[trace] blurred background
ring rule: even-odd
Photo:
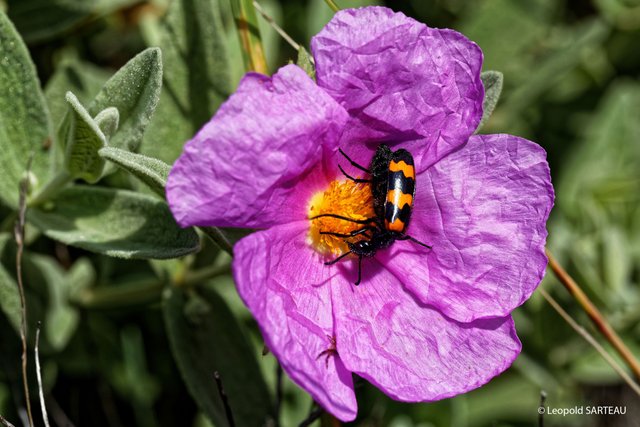
[[[455,28],[480,45],[485,55],[484,69],[504,72],[504,89],[494,115],[480,133],[510,133],[536,141],[548,151],[557,202],[548,225],[550,249],[601,310],[637,356],[640,351],[640,0],[437,0],[357,1],[337,0],[342,8],[382,3],[433,27]],[[46,400],[55,425],[64,425],[67,418],[76,426],[209,426],[179,373],[163,317],[161,294],[167,278],[181,267],[177,261],[127,261],[98,255],[57,243],[27,228],[29,242],[25,273],[32,332],[37,318],[44,321],[41,350]],[[169,0],[0,0],[30,50],[55,123],[62,118],[65,92],[72,89],[80,100],[91,100],[109,76],[147,46],[161,46],[165,61],[165,84],[158,109],[139,151],[172,163],[181,151],[181,144],[210,117],[221,100],[234,89],[244,70],[228,1],[214,1],[220,24],[192,22],[189,12],[200,0],[183,0],[184,9],[172,11]],[[358,382],[359,415],[353,426],[452,426],[461,427],[537,425],[541,391],[546,392],[546,406],[603,405],[626,406],[626,416],[545,416],[545,426],[640,426],[640,401],[604,361],[537,293],[513,314],[524,351],[508,371],[480,389],[455,398],[429,404],[404,404],[393,401],[365,382]],[[224,357],[225,340],[216,338],[230,329],[246,336],[272,397],[276,400],[277,367],[272,355],[260,356],[263,344],[254,322],[237,297],[229,274],[222,274],[207,283],[220,297],[221,321],[207,338],[215,357]],[[305,46],[333,14],[323,0],[259,0],[262,7],[295,40]],[[0,413],[18,425],[18,408],[23,407],[20,371],[20,341],[14,325],[0,312]],[[208,48],[225,61],[226,86],[199,104],[195,102],[202,66],[220,67],[197,56]],[[293,427],[306,418],[312,406],[311,398],[285,379],[282,400],[281,425]],[[297,53],[263,19],[258,18],[271,72],[297,57]],[[549,273],[542,284],[580,324],[597,336],[588,319],[560,283]],[[204,267],[227,261],[211,243],[188,260],[189,266]],[[0,257],[9,275],[15,276],[15,246],[6,233],[0,236]],[[100,184],[133,189],[140,185],[121,172],[109,176]],[[218,38],[203,46],[189,34],[214,31]],[[179,112],[169,98],[183,99],[193,109]],[[9,210],[0,206],[0,218],[9,217]],[[326,417],[314,425],[332,425]]]

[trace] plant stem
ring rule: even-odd
[[[0,414],[0,424],[4,425],[6,427],[16,427],[8,421],[2,416]]]
[[[224,251],[233,256],[233,246],[224,234],[219,228],[215,227],[199,227],[200,230],[205,234]]]
[[[253,0],[231,0],[232,9],[238,33],[240,39],[245,67],[247,71],[253,71],[268,75],[268,69],[264,52],[262,45],[255,9],[253,4]]]
[[[40,363],[39,356],[39,344],[41,325],[38,321],[38,326],[36,331],[35,354],[36,370],[40,401],[43,420],[45,427],[50,427],[50,425],[46,408],[43,389],[42,383],[42,379]]]
[[[262,8],[258,2],[254,0],[253,4],[255,8],[260,14],[271,26],[289,45],[293,47],[296,51],[300,49],[300,45],[279,26],[272,17],[268,15],[264,9]]]
[[[279,427],[280,425],[280,416],[283,397],[283,383],[282,381],[283,371],[282,367],[278,361],[276,361],[276,377],[275,398],[275,402],[274,409],[276,420],[276,426]]]
[[[549,260],[549,266],[561,283],[566,287],[569,292],[578,302],[594,324],[604,337],[610,343],[623,359],[637,378],[640,378],[640,364],[625,344],[609,324],[602,314],[586,295],[575,281],[562,267],[547,248],[546,253]]]
[[[196,286],[202,283],[207,280],[223,275],[228,274],[232,271],[229,264],[219,265],[214,265],[195,271],[187,272],[179,285],[186,286]]]
[[[340,9],[336,3],[335,4],[334,0],[325,0],[325,1],[330,8],[335,12],[341,11],[340,10]]]
[[[307,427],[314,423],[317,420],[324,414],[324,409],[321,407],[317,407],[310,412],[306,419],[305,419],[297,426],[300,427]]]
[[[117,308],[147,303],[158,300],[164,288],[164,283],[157,280],[152,280],[124,286],[103,286],[96,288],[83,290],[78,295],[73,297],[73,302],[81,307],[89,309],[102,309]]]
[[[214,377],[219,394],[224,406],[227,422],[230,427],[235,427],[235,423],[234,419],[233,414],[228,401],[228,397],[224,388],[221,377],[218,371],[214,371]]]
[[[29,392],[27,370],[28,363],[27,346],[27,310],[22,273],[22,259],[24,248],[24,240],[26,209],[26,198],[29,191],[29,174],[33,157],[31,155],[27,164],[25,178],[21,180],[19,190],[19,203],[18,218],[15,225],[14,234],[17,246],[16,259],[16,273],[19,291],[21,308],[21,326],[20,331],[22,346],[22,377],[29,425],[33,427],[34,425]]]
[[[153,279],[121,286],[105,286],[83,290],[78,295],[73,297],[73,302],[81,307],[89,309],[103,309],[118,308],[141,304],[145,304],[159,300],[162,293],[165,288],[165,282]],[[173,278],[176,285],[185,287],[196,286],[209,279],[230,273],[230,264],[215,265],[191,272],[186,272],[182,278]]]
[[[632,389],[640,397],[640,387],[608,353],[597,341],[597,340],[575,321],[543,288],[539,288],[538,291],[547,301],[570,326],[590,344],[591,344],[603,358],[620,376]]]

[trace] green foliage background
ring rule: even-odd
[[[77,426],[226,426],[227,419],[211,373],[219,370],[238,426],[251,426],[275,419],[277,364],[271,355],[261,356],[263,345],[255,324],[235,293],[228,269],[229,257],[199,231],[178,229],[161,197],[169,166],[180,153],[183,142],[193,135],[235,88],[244,69],[228,0],[0,0],[0,66],[0,366],[0,413],[18,425],[18,408],[24,407],[20,377],[19,298],[17,293],[13,228],[17,215],[18,189],[32,151],[30,182],[33,191],[26,232],[25,277],[31,349],[37,320],[42,322],[41,354],[46,400],[53,423],[62,426],[66,416]],[[502,97],[482,133],[512,133],[536,141],[548,151],[557,198],[549,225],[549,247],[606,315],[637,356],[640,352],[640,74],[640,0],[478,0],[401,0],[386,4],[434,27],[454,27],[479,44],[485,55],[485,69],[504,73]],[[430,404],[396,403],[365,382],[358,383],[359,416],[354,426],[520,426],[536,424],[541,389],[547,393],[547,406],[626,405],[627,416],[546,417],[545,425],[639,425],[639,400],[611,369],[537,294],[513,313],[524,350],[512,368],[486,386],[462,396]],[[259,3],[302,46],[330,19],[332,12],[322,0],[264,0]],[[309,414],[312,399],[285,378],[280,419],[281,426],[295,426]],[[259,26],[271,71],[297,57],[297,52],[287,45],[262,18]],[[590,322],[550,273],[542,284],[588,330]],[[338,0],[341,8],[386,3],[381,1]],[[55,184],[76,182],[60,191],[45,186],[53,178]],[[37,396],[34,371],[30,369],[31,397]]]

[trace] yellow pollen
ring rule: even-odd
[[[363,225],[340,219],[329,217],[310,219],[316,216],[324,214],[333,214],[357,220],[361,220],[374,217],[373,200],[370,183],[356,183],[350,180],[342,181],[331,181],[328,189],[323,192],[318,192],[312,197],[309,209],[310,226],[309,237],[312,245],[319,253],[339,255],[349,250],[344,238],[319,233],[328,232],[343,234],[348,234],[356,230],[362,229]],[[345,239],[349,242],[355,242],[366,238],[366,236],[359,235]]]

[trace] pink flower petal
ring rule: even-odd
[[[312,39],[311,46],[316,63],[318,84],[348,110],[353,119],[341,145],[346,148],[363,149],[363,142],[371,152],[382,141],[404,147],[414,154],[419,170],[423,170],[450,152],[464,144],[477,127],[482,114],[483,87],[480,78],[482,53],[478,46],[459,33],[449,30],[432,29],[404,15],[381,6],[339,11],[326,27]]]
[[[275,355],[288,375],[299,385],[311,394],[316,401],[331,413],[344,421],[349,421],[355,418],[357,407],[351,375],[337,356],[324,357],[320,354],[331,347],[331,339],[334,335],[330,290],[331,284],[331,270],[325,267],[322,260],[305,241],[309,225],[308,221],[301,221],[254,233],[238,242],[234,248],[233,270],[239,294],[258,322],[267,346]]]
[[[347,118],[346,112],[299,68],[293,65],[282,68],[271,78],[257,74],[249,74],[243,78],[238,89],[191,141],[187,143],[182,154],[171,171],[167,184],[167,200],[176,219],[181,226],[191,225],[260,228],[305,218],[307,207],[305,203],[314,187],[326,187],[326,181],[318,168],[310,175],[309,170],[320,162],[325,152],[330,154],[335,149]],[[306,180],[305,185],[298,185],[301,180]]]
[[[368,380],[394,399],[405,401],[433,401],[469,391],[482,385],[509,367],[519,353],[521,348],[511,317],[478,320],[467,325],[444,317],[438,310],[417,303],[413,296],[405,291],[400,281],[387,270],[378,267],[375,275],[357,287],[346,284],[331,287],[336,328],[338,353],[348,369]],[[364,262],[364,268],[372,268],[376,260]]]
[[[382,254],[380,259],[420,300],[441,310],[445,315],[462,322],[466,322],[485,317],[504,317],[529,298],[542,279],[548,261],[544,250],[547,233],[545,225],[553,204],[554,196],[545,152],[539,145],[518,137],[507,135],[481,135],[472,137],[466,146],[448,156],[417,177],[415,206],[408,234],[434,247],[430,251],[409,242],[397,242],[389,253]]]

